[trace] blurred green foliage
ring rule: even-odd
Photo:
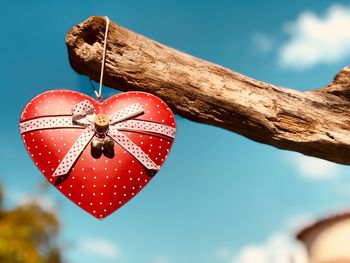
[[[34,201],[30,202],[8,210],[4,209],[3,204],[3,192],[1,187],[0,192],[0,263],[63,263],[59,247],[57,245],[57,239],[60,225],[57,216],[54,212],[44,210]]]

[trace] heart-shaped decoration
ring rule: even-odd
[[[160,168],[166,159],[175,137],[175,121],[173,113],[165,103],[157,97],[143,92],[127,92],[113,96],[102,102],[97,101],[88,96],[78,92],[66,90],[54,90],[40,94],[28,103],[21,114],[20,127],[23,141],[33,161],[52,185],[73,202],[98,219],[103,219],[125,204],[146,186]]]

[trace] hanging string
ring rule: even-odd
[[[103,79],[104,69],[106,56],[107,42],[108,33],[109,29],[109,25],[110,21],[108,17],[106,16],[105,15],[106,25],[104,41],[102,57],[101,69],[100,74],[99,86],[99,90],[97,91],[92,82],[90,78],[90,81],[91,85],[98,100],[101,101],[102,101],[102,97]]]

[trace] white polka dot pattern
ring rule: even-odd
[[[77,205],[98,219],[103,219],[118,209],[135,196],[149,183],[167,158],[174,140],[175,130],[176,125],[174,115],[166,104],[158,98],[150,94],[141,92],[126,92],[111,97],[101,102],[95,100],[82,93],[69,90],[53,90],[38,95],[27,104],[21,115],[20,127],[24,144],[33,161],[50,183],[69,199]],[[89,141],[100,135],[95,134],[94,123],[94,117],[99,114],[103,114],[109,117],[113,116],[114,123],[110,125],[110,134],[117,130],[116,138],[120,141],[114,143],[114,154],[109,156],[104,152],[98,157],[92,155]],[[84,136],[89,128],[93,131],[94,135]],[[63,120],[64,125],[59,124],[59,120]]]
[[[131,131],[150,132],[164,135],[173,138],[175,138],[176,129],[166,125],[151,122],[136,120],[128,120],[123,122],[115,124],[115,128],[119,130]]]
[[[114,127],[110,127],[110,132],[107,134],[120,145],[133,156],[143,165],[148,169],[157,171],[161,168],[153,162],[141,148],[134,143],[126,136],[120,132]]]
[[[71,148],[60,163],[59,165],[53,174],[53,177],[65,175],[69,172],[72,167],[83,151],[89,143],[93,136],[94,136],[95,132],[92,126],[88,126],[83,132],[75,142],[72,146]]]

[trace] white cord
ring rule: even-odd
[[[99,91],[94,90],[95,94],[97,97],[97,99],[101,101],[102,99],[102,95],[103,79],[104,69],[106,53],[107,44],[107,40],[109,28],[109,23],[110,21],[108,17],[106,16],[105,15],[106,25],[105,34],[103,50],[102,60],[100,76],[99,89]]]

